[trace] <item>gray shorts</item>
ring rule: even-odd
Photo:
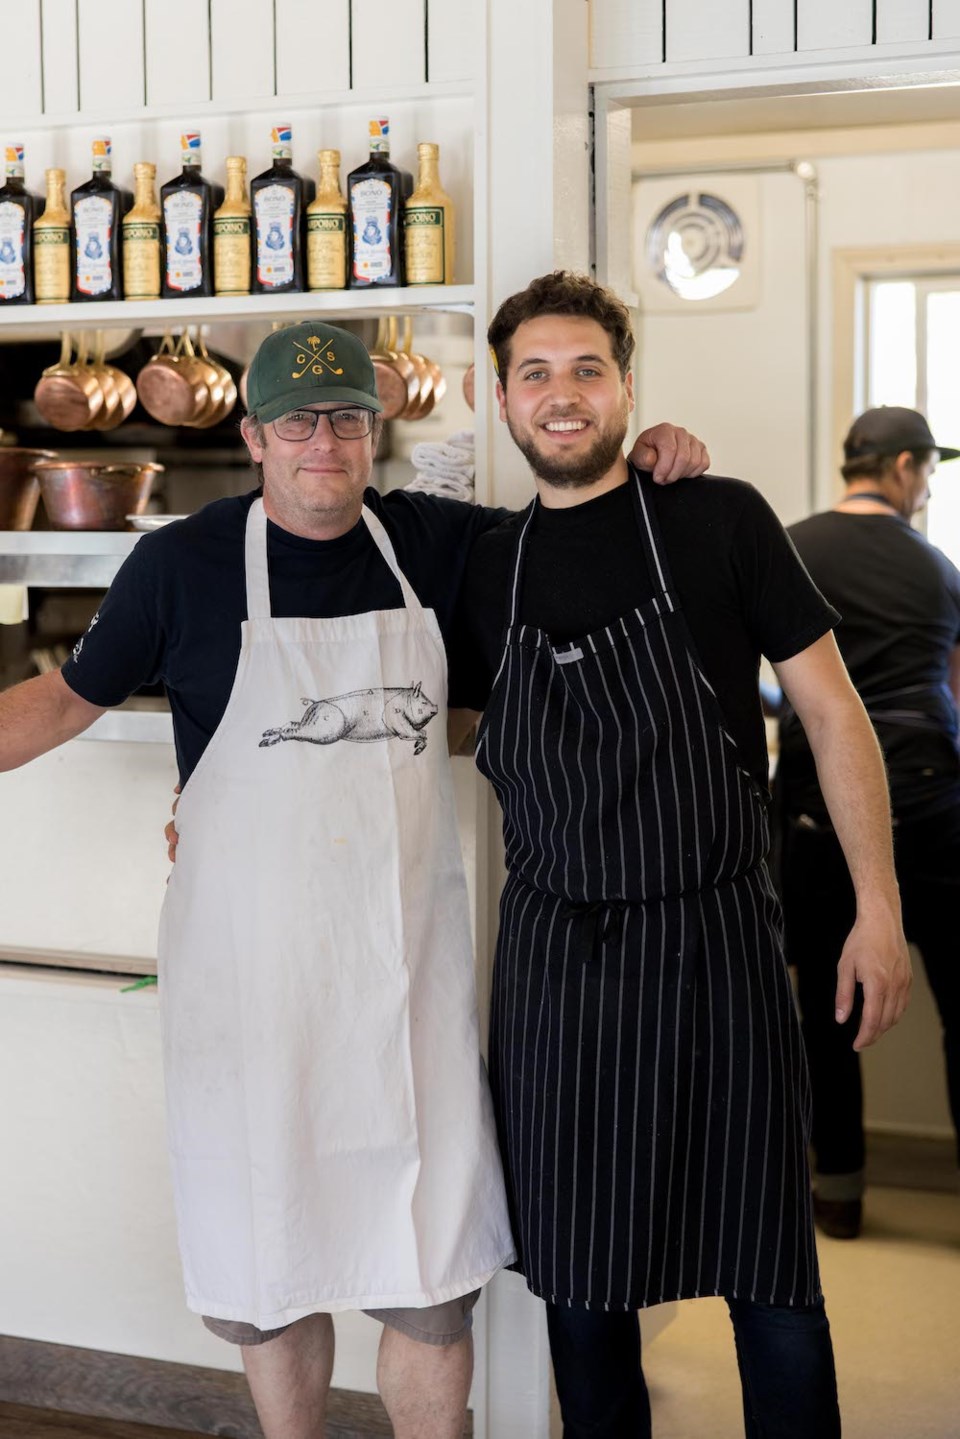
[[[369,1316],[417,1341],[436,1346],[449,1346],[468,1336],[472,1326],[472,1311],[480,1295],[480,1289],[440,1304],[419,1308],[363,1310]],[[276,1338],[287,1330],[291,1325],[265,1331],[247,1323],[202,1316],[204,1325],[214,1334],[230,1343],[246,1346],[260,1345]]]

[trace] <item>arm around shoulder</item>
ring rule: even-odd
[[[82,733],[104,712],[104,708],[90,703],[69,687],[59,670],[25,681],[0,694],[0,770],[11,770],[24,764]]]

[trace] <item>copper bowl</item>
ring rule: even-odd
[[[55,529],[82,530],[123,530],[127,527],[126,516],[144,512],[150,493],[154,475],[165,468],[157,463],[108,465],[82,461],[40,462],[36,467],[42,496],[49,521]]]
[[[56,459],[56,453],[48,450],[11,447],[7,448],[0,447],[0,530],[30,530],[40,493],[35,467],[39,461]]]

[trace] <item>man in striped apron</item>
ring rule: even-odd
[[[755,670],[765,651],[810,735],[828,803],[858,892],[858,917],[841,965],[839,1008],[850,1011],[857,980],[865,993],[860,1048],[900,1017],[911,972],[901,929],[882,762],[868,720],[840,662],[831,632],[836,615],[813,588],[764,501],[739,481],[693,480],[661,492],[622,455],[632,398],[630,324],[623,304],[589,280],[558,272],[504,302],[490,327],[501,415],[534,471],[538,494],[528,510],[477,541],[466,583],[467,607],[483,583],[500,588],[472,609],[478,647],[500,651],[477,742],[477,760],[503,807],[507,866],[492,999],[491,1076],[519,1265],[531,1289],[545,1300],[566,1439],[633,1439],[651,1433],[636,1310],[666,1300],[722,1294],[731,1308],[749,1439],[831,1439],[840,1432],[832,1349],[819,1281],[806,1161],[808,1086],[799,1029],[782,951],[780,910],[767,872],[769,793],[745,752],[735,725],[761,724]]]

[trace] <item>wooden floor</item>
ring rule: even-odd
[[[0,1436],[4,1439],[196,1439],[195,1433],[184,1431],[56,1412],[20,1405],[0,1403]]]

